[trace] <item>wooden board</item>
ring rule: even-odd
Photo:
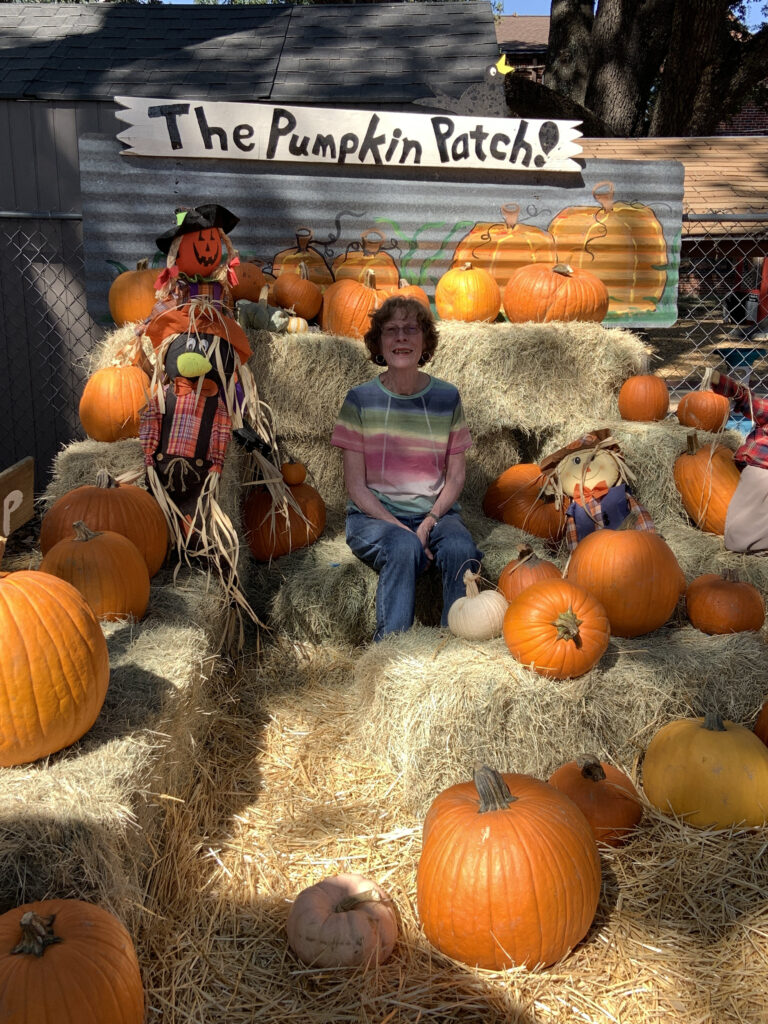
[[[34,514],[34,458],[29,456],[0,473],[0,536],[8,537],[12,532],[31,519]]]

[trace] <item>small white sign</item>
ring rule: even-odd
[[[126,109],[117,111],[117,117],[129,125],[117,138],[127,146],[123,154],[149,157],[234,159],[362,166],[479,168],[483,169],[569,172],[581,170],[575,159],[581,154],[579,122],[390,112],[306,107],[289,107],[268,104],[124,97],[115,97],[115,101]]]

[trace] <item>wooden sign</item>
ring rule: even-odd
[[[214,101],[115,97],[116,102],[126,108],[115,115],[130,126],[117,136],[126,146],[124,155],[226,159],[362,166],[479,168],[497,171],[524,170],[570,172],[581,170],[574,158],[580,155],[578,121],[563,121],[370,111]]]
[[[0,536],[8,537],[13,531],[34,517],[34,459],[29,456],[0,473]]]

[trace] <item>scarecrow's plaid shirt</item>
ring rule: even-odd
[[[205,400],[197,401],[194,393],[177,397],[165,454],[194,459]],[[231,438],[231,420],[220,392],[216,411],[211,427],[210,439],[205,457],[212,463],[211,470],[218,473],[222,471],[225,453]],[[145,463],[150,466],[160,444],[162,417],[156,398],[151,398],[142,414],[140,432],[140,438],[145,455]]]
[[[638,511],[638,517],[634,529],[655,532],[657,531],[648,511],[627,491],[626,495],[629,512]],[[579,503],[594,521],[597,529],[603,528],[603,518],[600,500],[592,498],[582,499]],[[573,551],[579,541],[576,524],[572,516],[567,516],[566,521],[565,536],[569,551]]]
[[[734,409],[755,423],[755,427],[747,436],[744,442],[734,453],[734,460],[739,463],[768,469],[768,399],[754,396],[749,388],[736,382],[733,378],[720,374],[718,383],[712,385],[712,390],[733,400]]]

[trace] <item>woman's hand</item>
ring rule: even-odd
[[[434,556],[429,547],[429,536],[434,520],[429,516],[424,518],[415,531],[417,536],[422,544],[426,556],[429,560],[433,560]]]

